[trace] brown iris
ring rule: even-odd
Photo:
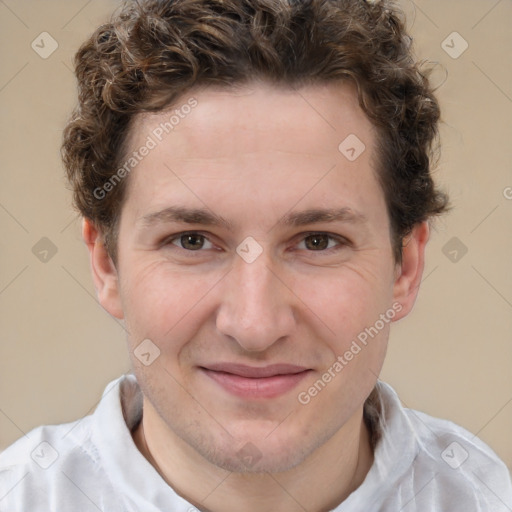
[[[329,236],[324,234],[313,234],[305,237],[305,244],[306,248],[313,250],[323,250],[327,248],[329,243]]]
[[[180,236],[180,241],[181,245],[184,249],[193,250],[197,250],[201,249],[204,245],[205,240],[204,236],[196,234],[185,234]]]

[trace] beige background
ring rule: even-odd
[[[508,0],[422,0],[415,3],[403,0],[418,55],[440,63],[436,75],[443,112],[443,157],[436,177],[449,191],[456,209],[436,225],[429,247],[425,277],[415,311],[392,329],[389,354],[382,377],[394,386],[405,405],[457,422],[488,443],[512,468],[512,271],[512,198],[512,155],[512,31],[512,2]],[[102,0],[58,1],[0,0],[0,43],[2,63],[0,74],[1,143],[0,236],[0,450],[37,425],[70,421],[92,412],[106,383],[130,369],[121,326],[103,311],[95,299],[85,247],[80,240],[80,225],[70,206],[70,195],[65,186],[59,152],[62,128],[76,98],[71,59],[79,44],[106,16],[117,2]],[[58,49],[45,60],[31,48],[31,42],[44,30],[58,42]],[[455,30],[470,44],[467,50],[455,60],[440,45]],[[58,252],[44,264],[31,250],[42,237],[50,238]],[[454,263],[442,252],[446,243],[455,236],[467,247],[467,253]],[[462,41],[450,37],[447,43],[459,52]]]

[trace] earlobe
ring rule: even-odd
[[[93,224],[91,220],[84,218],[82,224],[82,237],[88,249],[93,280],[99,301],[103,308],[116,318],[121,319],[124,317],[120,297],[118,275],[117,270],[104,244],[103,238],[97,227]]]
[[[413,230],[404,240],[402,251],[402,260],[401,264],[397,265],[397,273],[393,289],[393,294],[394,302],[398,302],[402,305],[402,309],[399,314],[395,317],[395,320],[405,317],[412,309],[418,294],[424,268],[425,258],[425,250],[429,237],[429,226],[427,220],[414,226]]]

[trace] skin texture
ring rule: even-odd
[[[306,406],[298,401],[298,393],[309,389],[349,348],[358,335],[396,305],[393,322],[407,315],[414,304],[424,265],[424,252],[429,232],[427,222],[418,224],[405,242],[402,265],[394,264],[385,198],[376,178],[374,160],[375,130],[358,105],[355,89],[349,84],[318,85],[292,90],[255,82],[236,90],[204,89],[193,91],[176,104],[183,104],[193,95],[198,105],[131,171],[119,228],[117,266],[111,262],[95,225],[84,219],[83,236],[90,252],[93,277],[101,305],[114,316],[125,320],[134,370],[145,396],[142,426],[133,434],[137,446],[174,489],[200,509],[215,511],[262,511],[327,510],[336,506],[361,484],[374,459],[363,419],[363,404],[375,384],[384,360],[390,325],[389,321]],[[199,368],[220,362],[239,363],[258,368],[279,362],[303,366],[311,370],[295,388],[276,397],[243,399],[226,391]],[[143,218],[170,207],[200,208],[223,218],[229,225],[148,220]],[[316,209],[348,209],[366,220],[321,221],[298,226],[282,222],[287,214]],[[138,116],[127,144],[131,151],[141,147],[150,133],[173,112]],[[367,147],[355,161],[349,161],[337,148],[349,134],[355,134]],[[132,352],[146,338],[161,350],[158,359],[145,367]],[[263,252],[250,264],[235,251],[247,236],[255,239]],[[184,249],[179,234],[191,230],[207,237],[194,240],[199,250]],[[326,250],[313,248],[310,233],[331,233]]]

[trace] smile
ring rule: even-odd
[[[247,399],[268,398],[273,398],[283,394],[293,389],[309,374],[311,370],[301,366],[282,364],[271,365],[264,367],[254,367],[236,364],[222,363],[199,368],[203,373],[228,392],[236,396]]]

